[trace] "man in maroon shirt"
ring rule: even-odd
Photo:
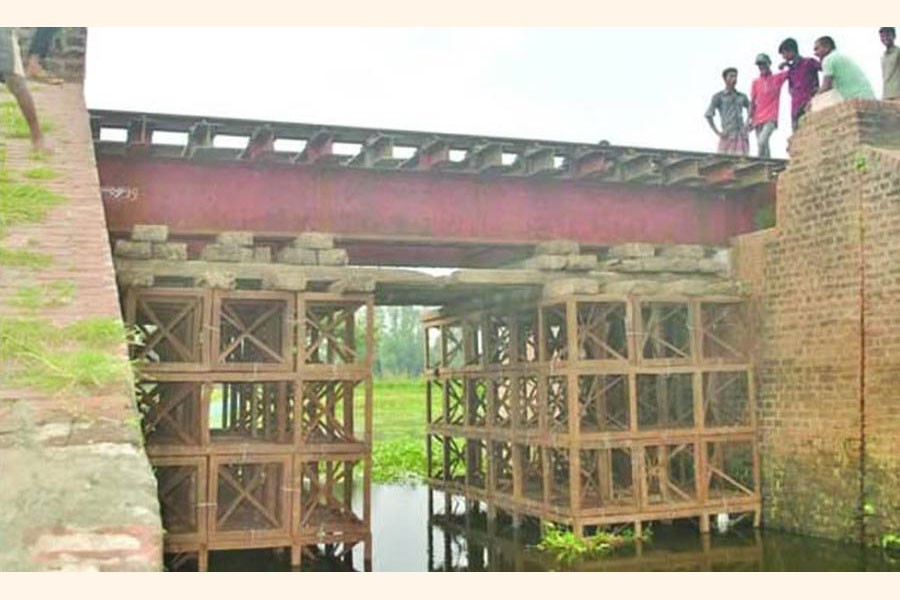
[[[819,62],[812,58],[800,57],[796,40],[792,38],[786,38],[781,44],[778,50],[785,62],[780,65],[781,70],[788,66],[788,74],[789,90],[792,100],[792,119],[793,131],[797,130],[800,118],[807,112],[811,100],[818,90],[819,86],[818,73],[821,69]]]

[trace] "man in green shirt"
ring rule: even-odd
[[[890,101],[900,101],[900,51],[895,45],[895,39],[896,33],[894,27],[882,27],[879,31],[880,38],[886,49],[884,54],[881,58],[881,62],[883,78],[883,99]]]
[[[848,100],[856,98],[875,99],[875,95],[870,84],[861,68],[850,58],[836,51],[835,41],[829,36],[823,36],[816,40],[813,51],[822,63],[823,80],[818,93],[822,94],[832,89],[836,90],[840,95],[842,100]]]

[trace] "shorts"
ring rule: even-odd
[[[19,46],[16,33],[14,29],[9,27],[0,27],[0,82],[5,82],[8,75],[15,75],[24,76],[24,70]]]

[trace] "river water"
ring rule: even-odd
[[[604,558],[564,565],[533,547],[539,539],[538,526],[529,520],[517,531],[501,520],[490,534],[483,513],[465,518],[459,515],[448,521],[442,515],[429,519],[428,488],[422,485],[372,484],[373,571],[426,571],[718,571],[900,571],[900,557],[893,558],[874,548],[864,549],[858,546],[769,531],[761,531],[739,525],[726,532],[702,536],[690,524],[655,525],[651,542],[625,547]],[[226,571],[277,571],[291,569],[287,553],[263,550],[215,552],[210,556],[210,569]],[[304,559],[303,570],[350,570],[346,562]],[[362,548],[357,546],[353,553],[352,569],[363,570]],[[443,494],[434,493],[434,508],[440,512],[444,505]]]

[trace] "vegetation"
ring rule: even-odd
[[[13,99],[0,101],[0,129],[6,137],[13,138],[26,139],[30,138],[30,132],[27,122],[21,112],[16,101]],[[46,133],[53,130],[53,124],[42,119],[40,123],[42,131]]]
[[[426,477],[425,426],[425,383],[420,379],[391,378],[387,379],[376,379],[374,385],[373,425],[375,439],[373,446],[373,481],[381,483],[391,482],[415,481]],[[362,423],[360,414],[356,421]]]
[[[882,536],[881,541],[881,547],[888,556],[895,556],[900,558],[900,534],[892,533],[887,533]]]
[[[7,182],[3,184],[0,196],[0,226],[4,227],[18,225],[16,224],[38,222],[44,219],[49,209],[63,201],[62,196],[37,185]]]
[[[120,352],[110,352],[125,341],[125,329],[120,319],[84,319],[63,327],[54,326],[49,320],[35,317],[14,317],[0,316],[0,364],[5,384],[30,387],[50,392],[89,392],[111,384],[129,382],[131,366]],[[0,238],[8,226],[43,221],[50,209],[64,201],[63,197],[35,183],[19,183],[6,167],[5,145],[0,144]],[[8,302],[29,311],[66,304],[74,300],[75,286],[73,281],[59,280],[46,283],[22,286]],[[29,129],[15,101],[0,96],[0,130],[5,138],[30,138]],[[48,266],[52,261],[51,256],[31,250],[0,248],[0,266],[38,269]],[[23,173],[24,177],[35,182],[52,179],[58,176],[56,171],[37,163]],[[32,161],[42,161],[45,157],[39,153],[31,153]],[[52,124],[41,122],[44,132],[52,130]]]
[[[58,177],[58,173],[49,167],[40,166],[27,170],[23,174],[26,178],[34,180],[51,180]]]
[[[31,310],[56,307],[68,304],[74,299],[75,289],[74,282],[65,280],[57,280],[49,283],[20,287],[13,298],[8,301],[11,305]]]
[[[754,224],[756,229],[765,229],[773,227],[776,225],[776,217],[774,205],[769,204],[761,206],[754,212]]]
[[[109,352],[113,344],[121,343],[126,338],[123,324],[118,319],[86,319],[64,327],[56,327],[46,319],[32,318],[12,318],[0,317],[0,361],[3,365],[5,378],[10,384],[34,387],[48,392],[67,391],[81,391],[88,392],[107,385],[127,380],[130,368],[128,361],[116,354]]]
[[[578,537],[570,530],[550,524],[545,526],[541,541],[535,546],[540,550],[550,553],[560,562],[568,565],[578,559],[602,557],[611,553],[616,549],[628,543],[635,541],[636,537],[631,529],[626,529],[617,534],[606,531],[599,531],[592,536]],[[652,537],[652,531],[648,529],[639,537],[643,541],[650,541]]]
[[[418,377],[422,374],[424,362],[423,349],[423,336],[420,319],[420,308],[405,306],[403,307],[377,307],[375,313],[376,346],[377,350],[373,367],[373,374],[377,377],[390,377],[403,376],[408,378]],[[362,342],[365,330],[361,324],[356,328],[358,339],[358,346]]]
[[[41,269],[51,264],[52,259],[49,255],[21,249],[10,249],[0,248],[0,266],[5,267],[16,267],[32,269]]]
[[[380,483],[399,482],[416,482],[425,478],[427,474],[425,470],[426,457],[424,450],[425,441],[423,436],[419,439],[400,438],[387,441],[375,442],[373,449],[373,462],[372,475],[373,481]]]

